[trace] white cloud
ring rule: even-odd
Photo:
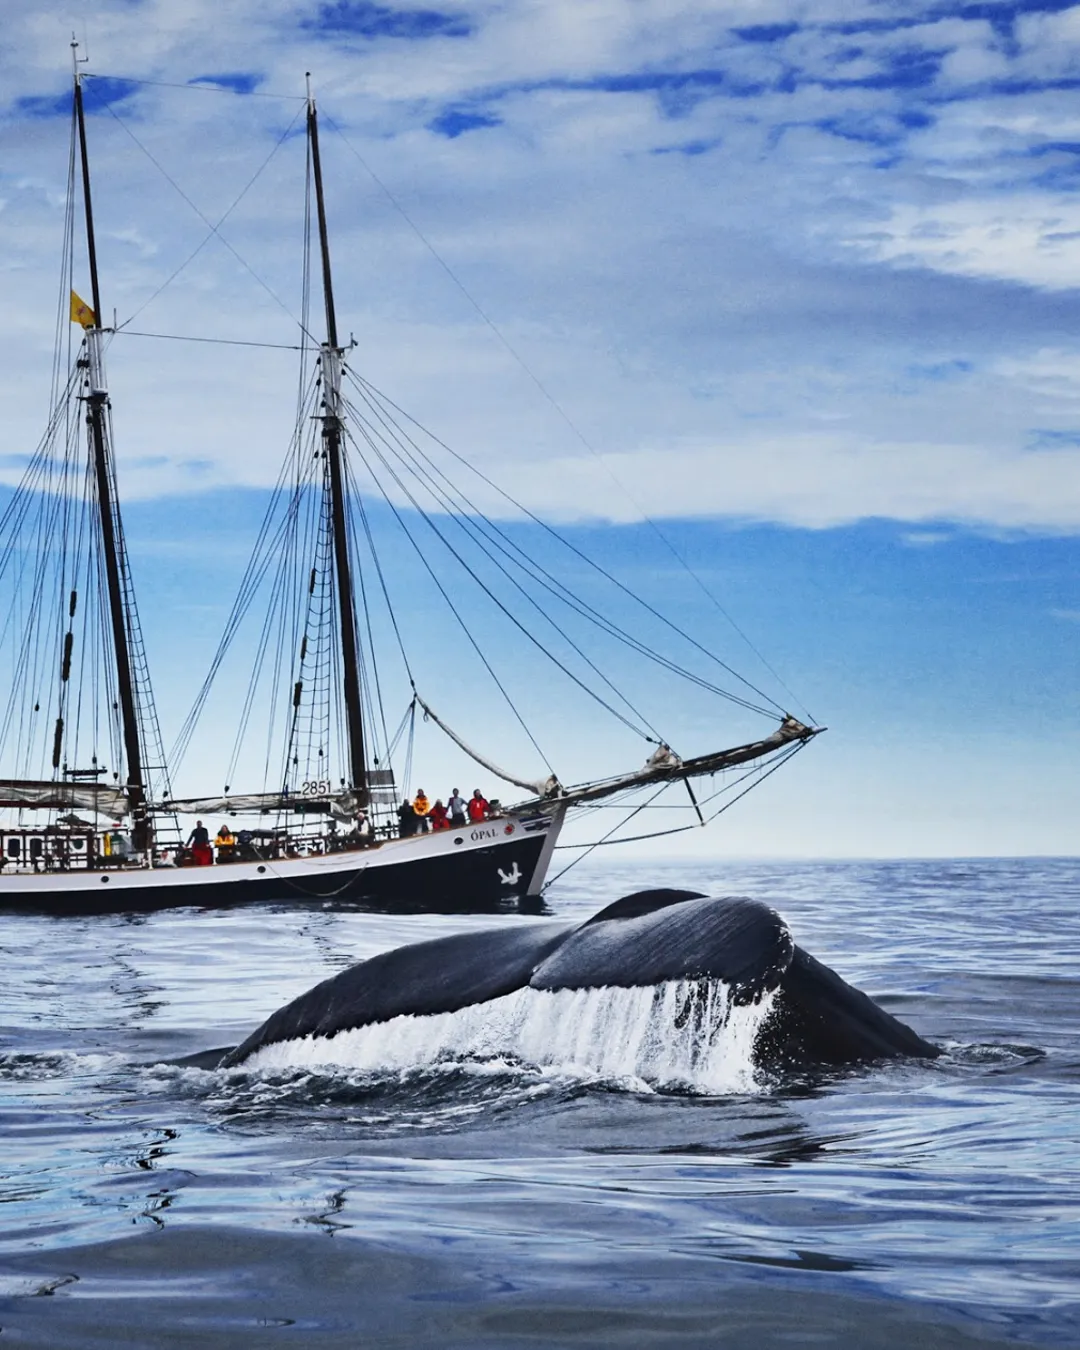
[[[603,464],[579,456],[509,469],[511,490],[552,515],[568,515],[567,503],[588,504],[599,516],[619,520],[652,516],[727,515],[815,528],[846,524],[868,516],[915,522],[947,520],[1024,528],[1037,518],[1044,529],[1080,531],[1080,450],[1031,452],[1021,456],[1003,456],[973,447],[941,444],[868,443],[842,435],[795,436],[692,447],[665,447],[663,453],[605,456]],[[619,487],[604,470],[611,468]]]
[[[1080,200],[1065,196],[998,196],[970,197],[928,206],[909,204],[894,207],[887,222],[851,240],[879,260],[931,267],[958,275],[1018,281],[1032,285],[1073,289],[1080,278]]]
[[[1057,531],[1078,526],[1070,436],[1080,428],[1078,356],[1061,334],[1079,331],[1080,211],[1068,177],[1069,152],[1045,147],[1080,137],[1072,96],[1048,89],[1010,98],[978,86],[1027,72],[1053,49],[1059,66],[1075,46],[1068,14],[1020,21],[1018,47],[1007,47],[985,20],[939,15],[921,25],[837,33],[825,21],[884,18],[882,7],[846,1],[812,7],[790,3],[453,3],[446,12],[469,17],[472,35],[418,41],[320,36],[305,24],[316,4],[102,3],[90,36],[95,69],[172,83],[222,72],[256,72],[267,90],[301,93],[298,71],[313,69],[322,106],[340,323],[359,338],[356,367],[537,507],[557,515],[635,513],[333,132],[343,130],[587,440],[650,509],[663,514],[726,514],[817,526],[874,515]],[[291,318],[215,239],[145,311],[140,307],[205,238],[206,229],[132,141],[131,131],[211,219],[218,219],[259,167],[299,104],[149,86],[91,123],[106,307],[152,331],[291,343]],[[194,463],[210,461],[215,482],[270,482],[292,408],[288,355],[124,338],[109,353],[125,493],[142,496],[202,486]],[[36,442],[46,391],[66,149],[62,119],[27,117],[13,105],[0,133],[10,323],[0,373],[9,419],[5,453]],[[287,142],[222,229],[292,316],[298,312],[301,154]],[[9,99],[62,95],[70,14],[25,10],[13,15],[0,73]],[[427,126],[448,107],[480,108],[502,123],[449,140]],[[610,80],[646,71],[685,77],[711,70],[719,81],[666,90]],[[787,23],[774,40],[745,41],[737,27]],[[923,60],[939,72],[906,83],[902,72]]]

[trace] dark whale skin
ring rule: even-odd
[[[467,1006],[497,998],[527,985],[534,969],[573,928],[556,923],[544,922],[429,940],[382,953],[325,980],[274,1013],[262,1026],[222,1060],[223,1067],[237,1064],[263,1045],[308,1036],[329,1037],[335,1033],[408,1014],[419,1015],[456,1011]]]
[[[329,978],[284,1006],[219,1062],[223,1068],[239,1064],[264,1045],[311,1036],[323,1037],[401,1016],[451,1012],[528,987],[543,990],[648,986],[671,980],[724,980],[737,1003],[750,1003],[775,990],[772,1012],[757,1039],[754,1060],[763,1068],[862,1063],[903,1056],[933,1058],[941,1052],[795,944],[783,918],[761,902],[739,897],[711,898],[689,891],[657,888],[621,898],[579,926],[544,922],[435,939],[385,952]]]
[[[777,987],[792,958],[793,942],[784,920],[766,905],[748,899],[732,898],[720,904],[706,896],[662,905],[656,909],[629,915],[601,913],[564,939],[537,969],[528,983],[534,988],[550,990],[601,987],[640,987],[678,979],[721,978],[731,987],[736,1002],[748,1002]]]
[[[939,1048],[921,1037],[800,947],[795,945],[790,965],[784,975],[769,1020],[759,1033],[755,1048],[755,1061],[762,1067],[793,1068],[814,1064],[838,1065],[901,1057],[934,1058],[942,1054]]]

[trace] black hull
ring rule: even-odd
[[[548,835],[546,830],[463,851],[429,856],[405,856],[382,861],[380,849],[347,853],[325,860],[318,870],[282,863],[217,865],[213,867],[130,873],[90,873],[68,888],[57,875],[0,877],[0,909],[78,915],[153,911],[177,907],[219,908],[254,903],[339,903],[401,912],[492,911],[526,899],[536,899],[542,877],[536,874]]]

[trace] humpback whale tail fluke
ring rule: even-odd
[[[718,1081],[725,1038],[751,1037],[748,1057],[758,1069],[861,1063],[906,1056],[930,1058],[941,1052],[795,944],[784,920],[764,903],[741,897],[714,898],[687,891],[650,890],[623,897],[578,926],[546,921],[437,939],[391,950],[329,978],[278,1011],[221,1061],[224,1067],[237,1065],[265,1048],[308,1039],[324,1042],[343,1035],[363,1063],[394,1045],[393,1056],[456,1050],[463,1055],[500,1052],[528,1057],[540,1028],[549,1048],[564,1040],[576,1065],[591,1055],[597,1072],[640,1072],[679,1079],[705,1067],[705,1083]],[[378,1029],[389,1022],[398,1029],[390,1039]]]

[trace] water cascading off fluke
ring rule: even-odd
[[[245,1064],[254,1070],[321,1069],[376,1075],[463,1066],[513,1065],[523,1070],[715,1095],[751,1092],[757,1088],[753,1052],[757,1035],[771,1008],[771,995],[751,1004],[735,1004],[725,983],[713,980],[679,980],[646,987],[546,991],[524,988],[505,996],[448,1013],[401,1017],[344,1031],[330,1037],[304,1037],[263,1046]]]

